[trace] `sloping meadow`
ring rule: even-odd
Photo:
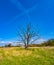
[[[42,47],[37,48],[39,47],[35,48],[30,48],[27,50],[23,49],[25,48],[12,47],[8,48],[9,47],[5,48],[0,48],[0,65],[54,65],[54,47],[49,47],[47,48],[45,47],[46,48]]]

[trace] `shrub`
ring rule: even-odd
[[[13,46],[9,43],[10,44],[6,44],[5,47],[9,47]]]

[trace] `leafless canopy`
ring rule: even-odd
[[[27,47],[28,49],[28,45],[35,42],[36,40],[40,38],[38,33],[39,32],[35,30],[37,29],[35,29],[29,24],[27,25],[25,25],[27,26],[23,28],[23,30],[18,31],[18,35],[21,42],[24,43],[26,49]]]

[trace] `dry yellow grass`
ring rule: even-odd
[[[23,49],[25,48],[12,47],[8,47],[4,48],[0,48],[0,65],[54,65],[54,47],[31,47],[27,50]]]
[[[0,51],[3,50],[5,56],[11,55],[12,56],[27,56],[31,55],[32,51],[31,50],[27,50],[27,52],[24,48],[24,50],[17,50],[13,48],[15,47],[10,47],[12,48],[0,48]]]

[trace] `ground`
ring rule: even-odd
[[[29,50],[25,50],[24,48],[13,47],[7,48],[9,47],[5,48],[0,48],[0,65],[54,65],[54,47],[38,47],[32,48],[34,47],[27,49]]]

